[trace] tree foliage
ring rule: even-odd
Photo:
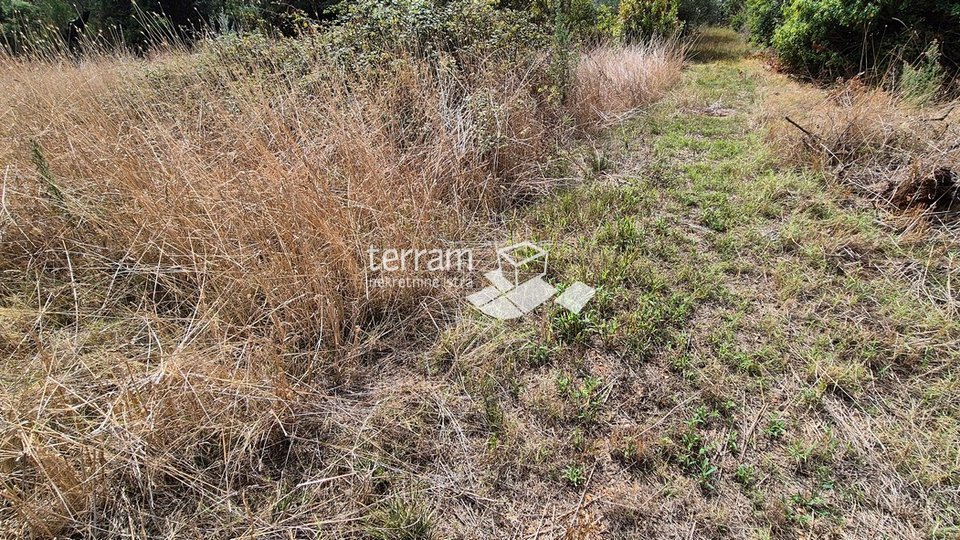
[[[682,26],[678,16],[679,2],[675,0],[621,0],[619,6],[619,23],[617,34],[628,40],[644,39],[651,36],[662,35],[672,35],[679,31]]]
[[[933,55],[946,70],[956,72],[960,57],[960,3],[956,0],[747,0],[747,22],[755,41],[773,46],[783,64],[789,69],[816,77],[829,77],[867,72],[882,73],[892,66],[922,62]],[[939,49],[933,54],[929,48],[934,42]]]

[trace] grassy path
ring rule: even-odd
[[[605,147],[585,149],[581,167],[589,180],[534,207],[514,223],[515,234],[551,246],[551,279],[558,284],[582,280],[600,288],[590,307],[579,317],[557,310],[517,326],[464,325],[447,335],[437,354],[466,392],[482,404],[487,439],[484,455],[501,515],[521,515],[516,526],[530,534],[547,523],[576,537],[777,537],[842,535],[901,538],[956,537],[960,532],[957,342],[960,330],[953,304],[939,302],[928,292],[944,285],[936,262],[946,248],[898,233],[878,220],[874,211],[857,206],[843,187],[826,185],[820,176],[779,166],[757,120],[771,92],[810,91],[765,70],[759,61],[743,58],[743,46],[733,33],[711,32],[680,88],[663,102],[617,131]]]

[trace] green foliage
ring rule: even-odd
[[[742,0],[679,0],[678,17],[683,24],[685,30],[707,25],[714,25],[731,24],[732,20],[743,8]]]
[[[793,0],[784,10],[783,24],[774,32],[773,43],[782,61],[789,66],[813,74],[844,70],[847,59],[842,52],[855,45],[855,40],[862,40],[853,29],[868,28],[876,19],[879,13],[878,5],[867,1],[821,0]]]
[[[47,190],[49,197],[54,200],[58,206],[63,207],[65,199],[62,192],[59,188],[41,147],[37,141],[33,140],[31,143],[31,159],[35,166]]]
[[[550,84],[544,93],[553,104],[562,104],[566,99],[573,82],[573,52],[571,32],[562,13],[557,11],[551,50],[549,73]]]
[[[681,29],[682,25],[678,17],[679,0],[621,0],[618,13],[618,23],[616,31],[617,36],[627,41],[634,41],[659,36],[669,36],[675,34]]]
[[[776,439],[782,438],[786,432],[786,421],[778,415],[773,415],[768,418],[768,421],[764,432],[770,437]]]
[[[747,0],[745,7],[746,24],[752,40],[760,45],[770,45],[776,30],[783,21],[783,8],[786,0]]]
[[[0,46],[4,46],[15,52],[33,48],[47,46],[58,41],[61,26],[76,16],[70,5],[61,0],[51,0],[36,2],[31,2],[23,0],[0,0]]]
[[[609,7],[604,4],[598,4],[591,0],[538,0],[529,5],[528,11],[534,19],[544,24],[561,23],[574,35],[582,39],[595,38],[600,31],[600,22],[601,14],[609,11]]]
[[[582,467],[571,464],[564,468],[561,475],[565,481],[573,487],[579,487],[586,481],[586,477]]]
[[[591,311],[585,311],[579,314],[563,309],[565,310],[556,310],[551,316],[550,321],[552,332],[558,341],[569,344],[574,344],[585,343],[591,336],[599,333],[603,330],[602,325],[595,320],[595,317]]]
[[[424,540],[433,538],[431,516],[425,512],[415,503],[398,499],[372,512],[366,519],[365,528],[366,537],[379,540]]]
[[[716,448],[711,444],[695,429],[690,428],[681,432],[674,434],[673,438],[665,441],[671,459],[685,472],[693,477],[704,491],[711,492],[716,489],[716,481],[720,470],[711,457],[715,454]]]
[[[575,406],[577,420],[587,423],[595,422],[603,404],[602,387],[603,382],[600,378],[591,376],[585,377],[578,383],[570,376],[561,372],[556,379],[558,391]]]
[[[935,39],[923,54],[920,62],[915,66],[905,62],[900,81],[900,89],[902,94],[906,99],[919,105],[924,105],[935,98],[944,82],[944,71],[940,63],[940,55],[939,44]]]
[[[942,66],[956,66],[960,56],[960,35],[955,29],[960,26],[960,4],[950,0],[920,0],[912,2],[898,2],[890,0],[792,0],[784,7],[782,24],[774,32],[772,43],[785,66],[812,76],[826,76],[845,75],[866,71],[882,74],[896,58],[915,58],[924,53],[935,38],[941,43]]]
[[[740,464],[735,471],[735,480],[742,485],[749,486],[755,484],[757,476],[756,470],[753,466],[746,464]]]
[[[542,29],[535,25],[527,13],[506,9],[497,9],[489,2],[482,0],[456,0],[449,2],[425,0],[361,0],[349,4],[341,13],[335,26],[327,36],[332,47],[353,60],[362,61],[379,59],[399,47],[416,49],[429,58],[437,58],[444,53],[481,57],[495,53],[507,57],[526,51],[531,47],[542,47],[548,39]]]

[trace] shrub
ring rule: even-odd
[[[868,28],[877,17],[879,10],[877,4],[861,1],[848,2],[843,0],[794,0],[785,7],[783,24],[774,32],[773,43],[781,60],[789,67],[816,75],[847,70],[847,57],[843,53],[851,49],[860,50],[855,42],[863,37],[851,30]]]
[[[651,38],[657,36],[669,36],[677,33],[682,26],[678,16],[679,0],[622,0],[619,6],[617,35],[627,41],[633,41]]]
[[[817,169],[829,177],[845,184],[886,208],[928,212],[931,217],[941,219],[959,211],[956,175],[960,161],[960,134],[948,128],[955,119],[958,102],[944,104],[938,112],[918,110],[913,104],[907,104],[895,93],[865,84],[859,79],[853,79],[834,89],[825,100],[820,93],[784,92],[770,102],[766,120],[770,127],[769,134],[777,148],[777,154],[788,161]],[[806,133],[783,121],[785,115],[804,128]],[[936,88],[927,77],[919,89]],[[931,116],[941,120],[932,122]]]
[[[489,2],[473,0],[456,0],[449,2],[425,0],[361,0],[347,5],[338,18],[336,26],[325,37],[336,52],[351,62],[358,61],[365,63],[378,61],[401,45],[406,50],[415,50],[422,56],[436,60],[444,53],[449,53],[461,59],[465,57],[482,58],[495,53],[502,58],[543,46],[550,39],[531,18],[529,13],[507,9],[497,9]]]
[[[939,62],[940,58],[939,42],[933,41],[915,66],[905,62],[900,81],[900,91],[905,99],[918,105],[923,105],[933,100],[939,92],[944,80],[944,71]]]
[[[38,48],[47,48],[59,41],[59,30],[62,24],[72,19],[73,9],[66,3],[58,0],[39,2],[30,2],[23,0],[0,0],[0,49],[6,48],[16,52]]]
[[[814,76],[828,76],[845,75],[867,71],[881,75],[897,58],[915,58],[920,56],[936,38],[942,45],[942,66],[956,66],[960,55],[960,36],[955,30],[960,24],[960,4],[946,0],[923,0],[912,2],[880,2],[868,0],[793,0],[784,7],[784,21],[774,33],[773,44],[785,67]]]
[[[752,41],[762,45],[770,45],[775,32],[783,20],[783,13],[784,0],[748,0],[745,7],[746,22]]]

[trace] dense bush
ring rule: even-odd
[[[377,53],[400,45],[418,49],[426,56],[433,56],[442,51],[482,56],[494,53],[510,55],[544,43],[547,37],[526,13],[508,9],[496,9],[490,3],[472,0],[455,0],[447,2],[428,0],[361,0],[347,5],[329,36],[334,46],[362,52]]]
[[[617,32],[618,36],[628,41],[643,39],[658,35],[662,36],[675,34],[682,26],[678,16],[679,0],[621,0],[619,7],[619,16]]]
[[[960,3],[952,0],[920,0],[916,1],[874,0],[792,0],[784,7],[782,24],[774,32],[772,43],[785,66],[793,70],[816,76],[848,75],[865,71],[880,73],[901,61],[914,63],[928,56],[929,45],[936,40],[941,46],[940,54],[942,65],[955,71],[960,55]]]
[[[72,45],[79,37],[79,29],[88,36],[97,36],[102,43],[123,44],[136,47],[144,46],[150,34],[167,38],[177,34],[181,38],[189,38],[196,35],[199,30],[210,25],[216,17],[227,14],[233,8],[239,9],[240,4],[234,5],[231,0],[139,0],[135,3],[131,0],[38,0],[34,1],[16,0],[0,0],[0,44],[14,51]],[[81,26],[71,33],[71,25]]]
[[[785,0],[747,0],[745,7],[746,23],[753,41],[762,45],[770,45],[775,32],[784,19],[782,13]]]
[[[388,40],[424,48],[425,52],[476,47],[479,54],[495,49],[502,52],[502,43],[531,44],[531,38],[552,34],[561,26],[573,42],[636,41],[692,29],[702,25],[727,23],[742,10],[742,0],[481,0],[466,2],[459,0],[386,0],[382,2],[343,0],[138,0],[8,0],[0,0],[0,41],[15,50],[63,41],[72,21],[85,12],[90,13],[83,34],[96,37],[99,44],[124,45],[134,50],[143,50],[160,38],[192,43],[208,29],[220,34],[231,31],[289,35],[327,31],[332,24],[344,43],[361,43],[374,57]]]
[[[76,16],[71,8],[67,3],[60,1],[30,2],[23,0],[0,0],[0,44],[15,50],[19,50],[31,41],[49,41],[59,35],[59,27]]]

